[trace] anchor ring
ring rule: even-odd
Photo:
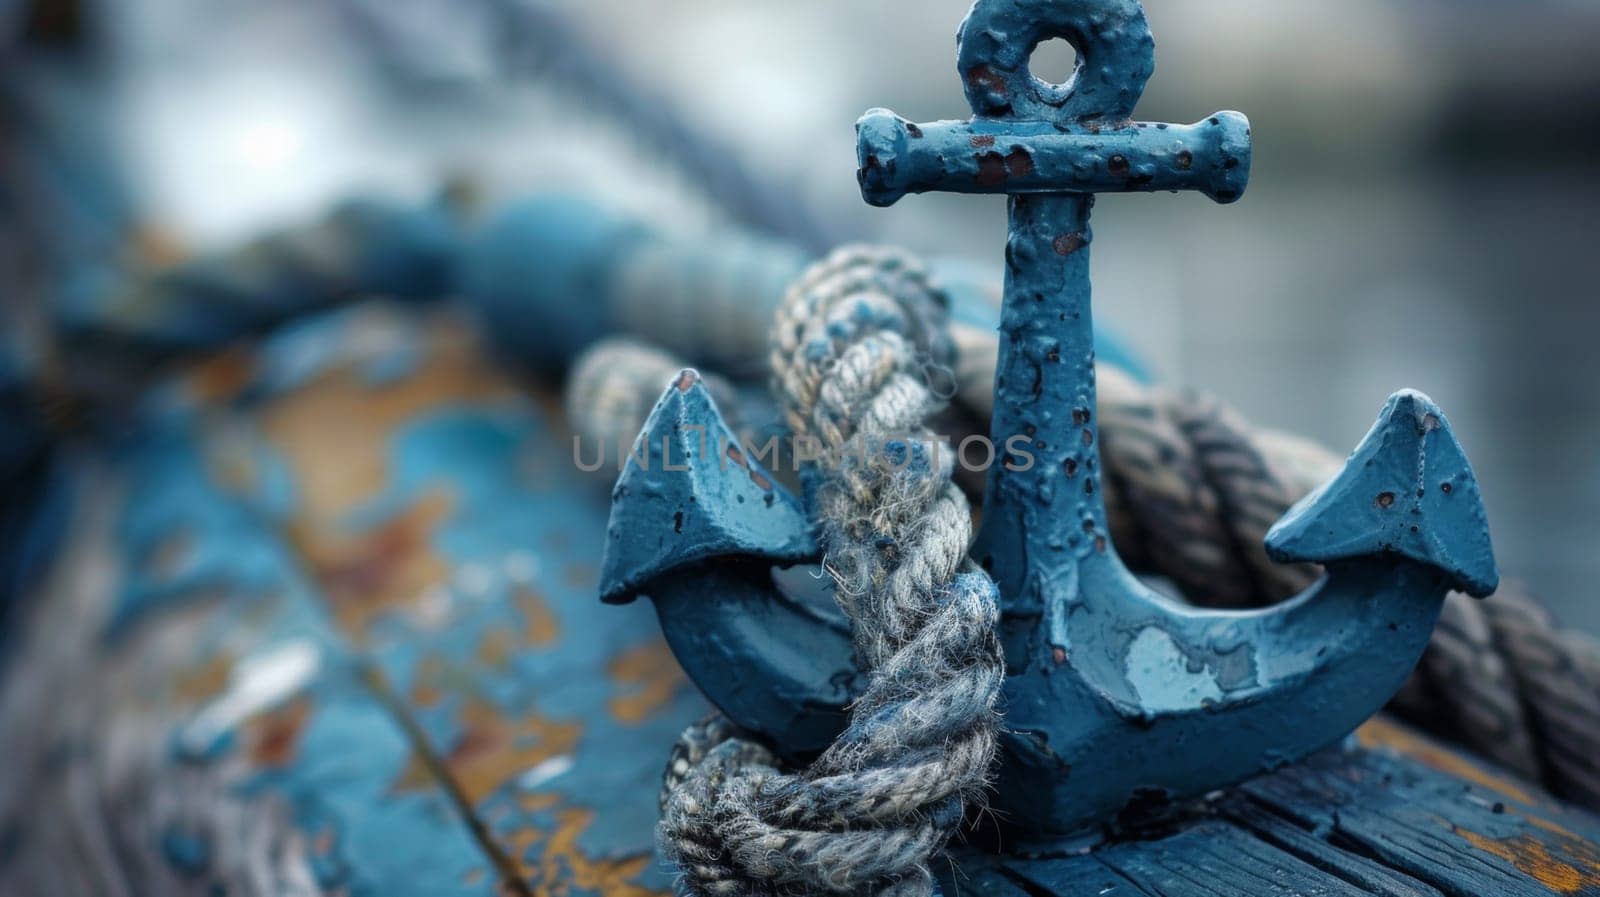
[[[978,0],[958,33],[958,69],[970,107],[976,116],[1000,119],[1046,121],[1061,125],[1091,121],[1128,121],[1154,68],[1154,42],[1140,0]],[[1031,73],[1028,60],[1041,42],[1061,37],[1075,48],[1079,57],[1072,76],[1063,84],[1052,84]]]

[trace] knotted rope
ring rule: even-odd
[[[779,315],[771,361],[792,432],[819,440],[823,457],[805,470],[808,494],[840,605],[851,620],[858,663],[869,679],[843,735],[804,772],[782,773],[773,755],[718,717],[689,729],[674,750],[666,776],[660,837],[665,855],[679,865],[687,892],[707,895],[826,894],[927,895],[933,887],[928,863],[962,821],[966,803],[981,796],[995,749],[995,707],[1003,677],[1003,658],[994,631],[998,616],[994,584],[965,559],[972,523],[966,498],[951,481],[951,451],[933,452],[925,420],[944,404],[922,374],[927,363],[949,362],[942,303],[918,267],[899,254],[846,248],[810,269],[791,289]]]
[[[1266,530],[1293,502],[1338,471],[1342,457],[1300,437],[1253,427],[1228,406],[1202,394],[1145,386],[1113,367],[1100,365],[1098,373],[1105,493],[1111,530],[1118,550],[1134,569],[1169,579],[1192,602],[1207,606],[1246,607],[1268,605],[1312,583],[1316,568],[1272,564],[1261,547]],[[1487,602],[1452,593],[1416,673],[1388,708],[1402,718],[1452,740],[1585,806],[1600,808],[1600,758],[1592,748],[1600,742],[1600,646],[1582,634],[1560,629],[1536,600],[1510,582]],[[952,323],[958,404],[976,421],[988,417],[997,349],[995,333]],[[603,380],[606,391],[638,394],[636,418],[610,424],[631,438],[666,380],[682,366],[676,359],[662,358],[657,366],[612,364],[586,375]]]

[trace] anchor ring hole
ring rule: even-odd
[[[1060,91],[1069,87],[1075,76],[1081,61],[1079,53],[1070,41],[1063,37],[1045,39],[1036,45],[1029,56],[1028,67],[1031,74],[1045,86]]]

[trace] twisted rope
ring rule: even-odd
[[[1267,529],[1292,503],[1338,471],[1343,458],[1297,436],[1253,427],[1224,403],[1200,394],[1145,386],[1111,366],[1098,368],[1105,491],[1110,527],[1119,551],[1134,569],[1168,579],[1193,603],[1216,607],[1250,607],[1268,605],[1310,584],[1318,574],[1314,567],[1272,565],[1261,548]],[[1600,669],[1600,646],[1581,634],[1560,629],[1545,609],[1518,584],[1508,583],[1489,601],[1479,602],[1461,594],[1450,594],[1428,647],[1409,683],[1388,706],[1403,719],[1454,741],[1580,804],[1600,809]],[[959,404],[975,419],[988,418],[997,346],[994,333],[954,323],[948,329],[957,349],[955,368]],[[643,393],[651,402],[678,362],[670,361],[663,376],[645,376],[623,364],[599,372],[614,391]],[[632,437],[644,419],[640,416],[613,424]]]
[[[826,894],[927,895],[934,887],[928,865],[984,789],[995,748],[995,708],[1003,676],[1003,659],[994,631],[998,616],[994,585],[965,559],[972,524],[966,498],[950,481],[950,451],[934,452],[924,421],[944,404],[921,375],[926,362],[949,358],[950,346],[942,339],[945,308],[919,268],[898,253],[846,248],[810,269],[792,288],[778,317],[772,362],[790,426],[797,436],[817,438],[823,458],[806,470],[807,490],[841,606],[850,618],[859,666],[870,676],[843,735],[808,768],[797,774],[781,772],[773,755],[716,717],[686,731],[673,753],[665,779],[660,837],[665,855],[679,865],[687,893],[709,895]]]

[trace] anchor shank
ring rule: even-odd
[[[1079,558],[1110,553],[1100,481],[1094,383],[1094,354],[1089,265],[1091,196],[1068,195],[1038,196],[1023,195],[1010,197],[1010,235],[991,437],[998,451],[985,494],[983,521],[973,554],[997,581],[1008,620],[1038,619],[1050,598],[1066,598],[1050,583],[1075,585]]]

